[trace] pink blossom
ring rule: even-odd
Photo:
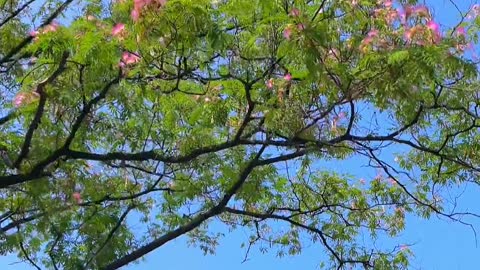
[[[301,23],[297,24],[297,28],[300,32],[301,31],[305,30],[305,25]]]
[[[285,80],[287,81],[291,81],[292,77],[290,73],[287,73],[284,77]]]
[[[288,40],[290,40],[290,36],[291,38],[292,31],[290,26],[288,26],[284,29],[283,34],[284,38]]]
[[[267,88],[272,89],[274,87],[274,83],[273,79],[269,79],[266,84]]]
[[[464,27],[458,27],[455,31],[456,35],[459,36],[464,36],[465,38],[466,34],[466,31]]]
[[[54,32],[58,30],[59,24],[57,22],[53,22],[51,23],[44,28],[43,33]]]
[[[419,5],[421,6],[416,6],[412,9],[412,13],[416,14],[418,16],[425,17],[429,18],[430,16],[430,15],[429,11],[427,7],[423,5]]]
[[[143,8],[147,3],[145,0],[134,0],[134,9],[139,10]]]
[[[474,12],[479,12],[480,14],[480,5],[478,4],[476,4],[472,6],[472,10],[476,11]]]
[[[390,8],[392,5],[393,4],[391,0],[385,0],[384,2],[384,6],[388,8]]]
[[[410,42],[412,39],[414,32],[412,28],[407,28],[404,33],[404,36],[407,41]]]
[[[470,19],[476,18],[476,17],[480,15],[480,5],[478,4],[474,4],[476,5],[473,5],[468,14],[467,18]]]
[[[440,28],[438,24],[434,21],[433,20],[429,20],[427,23],[427,28],[431,30],[433,34],[433,38],[435,43],[441,42],[440,41],[441,37]]]
[[[364,44],[362,45],[367,45],[371,43],[373,40],[373,38],[368,36],[367,37],[363,39],[362,43]]]
[[[25,102],[27,98],[27,97],[26,93],[19,93],[14,97],[13,104],[16,108],[17,108],[23,105]]]
[[[392,23],[396,18],[397,20],[398,15],[397,11],[393,10],[389,10],[386,15],[386,20],[388,23]]]
[[[433,31],[436,32],[438,32],[440,28],[439,27],[439,26],[435,21],[431,20],[430,19],[427,23],[427,27]]]
[[[367,36],[371,38],[378,36],[379,32],[378,30],[374,29],[370,30],[367,35]]]
[[[352,6],[356,6],[358,4],[358,0],[352,0],[351,2]]]
[[[407,42],[411,42],[415,37],[418,33],[422,33],[423,31],[423,27],[417,25],[411,28],[406,28],[404,34],[404,36]],[[417,44],[423,44],[422,41],[417,41]]]
[[[74,192],[72,195],[72,197],[75,201],[77,204],[81,204],[82,202],[81,194],[77,192]]]
[[[129,65],[134,64],[140,61],[140,57],[135,54],[129,52],[125,52],[122,54],[122,58],[121,63],[122,61],[125,65]]]
[[[14,107],[18,108],[24,105],[26,105],[34,101],[34,99],[38,98],[39,96],[39,94],[37,92],[33,91],[34,92],[25,93],[27,92],[21,92],[15,95],[15,96],[12,103],[13,103]]]
[[[366,46],[370,44],[373,40],[374,38],[378,36],[379,32],[378,30],[374,29],[373,29],[368,32],[366,37],[362,40],[362,42],[361,46],[360,46],[362,50],[366,49]]]
[[[132,17],[133,21],[137,21],[139,19],[141,11],[144,7],[153,4],[151,3],[156,4],[156,8],[164,6],[166,4],[167,0],[134,0],[134,7],[132,11],[131,12],[131,19]]]
[[[402,251],[408,250],[408,246],[406,245],[401,245],[400,248],[401,252]]]
[[[119,24],[116,24],[113,28],[111,32],[112,36],[117,36],[121,34],[125,29],[125,25],[121,23],[117,23]]]
[[[136,20],[137,22],[140,16],[140,14],[139,10],[137,10],[136,8],[131,11],[131,16],[132,20],[136,22]]]
[[[456,48],[459,52],[463,52],[468,48],[467,45],[462,44],[458,44],[455,46]]]
[[[50,32],[54,32],[58,30],[59,25],[57,22],[53,22],[47,25],[43,28],[39,30],[34,30],[29,32],[30,36],[37,40],[40,34],[44,34]]]
[[[290,16],[295,17],[301,16],[300,15],[300,10],[296,8],[293,8],[290,12]]]
[[[36,37],[40,34],[39,31],[34,30],[29,33],[31,35],[29,36]]]

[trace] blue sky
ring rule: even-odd
[[[183,269],[210,270],[223,270],[227,266],[229,270],[246,269],[267,269],[272,268],[280,270],[295,269],[317,269],[324,256],[325,251],[321,246],[312,245],[304,249],[303,254],[293,257],[276,258],[275,252],[262,254],[255,247],[250,253],[249,260],[242,264],[245,254],[245,249],[240,247],[241,243],[248,239],[249,233],[241,228],[233,232],[229,232],[225,226],[215,224],[214,228],[226,235],[221,241],[216,254],[204,256],[201,250],[197,248],[189,248],[184,237],[172,241],[161,248],[147,255],[144,261],[139,264],[123,268],[129,270],[148,270],[152,269],[173,270]],[[460,224],[438,219],[434,217],[430,220],[421,220],[416,217],[408,217],[406,229],[398,240],[405,244],[414,244],[411,248],[415,254],[411,269],[447,270],[466,269],[478,269],[480,249],[477,245],[472,230],[465,226]],[[459,17],[449,0],[429,0],[428,4],[434,7],[436,20],[443,25],[452,25]],[[343,163],[327,164],[340,172],[347,172],[367,178],[375,176],[375,172],[365,170],[359,166],[355,159]],[[480,191],[477,187],[470,186],[464,193],[460,201],[461,205],[468,206],[468,210],[480,213],[479,195]],[[14,254],[0,258],[0,269],[11,270],[28,270],[33,268],[23,263],[15,264],[18,260]],[[476,2],[474,1],[454,0],[463,11]],[[476,225],[480,229],[480,220],[469,220]],[[385,158],[390,158],[388,153],[384,153]],[[462,191],[454,188],[454,192]]]

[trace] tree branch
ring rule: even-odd
[[[8,16],[1,22],[0,23],[0,28],[11,20],[36,0],[30,0],[24,4],[18,8],[18,9],[13,12]]]
[[[45,87],[49,84],[53,82],[64,70],[66,65],[66,61],[68,57],[68,53],[65,51],[57,69],[48,78],[38,84],[36,91],[40,96],[38,107],[34,117],[25,136],[25,139],[17,160],[13,164],[15,168],[19,168],[21,163],[27,156],[29,152],[32,138],[35,131],[38,127],[41,121],[44,111],[46,103],[47,98],[47,94],[45,92]]]
[[[115,233],[120,227],[123,222],[129,213],[134,207],[133,206],[129,206],[122,214],[116,224],[111,230],[103,243],[98,249],[86,263],[83,269],[88,269],[89,264],[95,259],[110,241],[113,237]]]
[[[33,40],[33,36],[28,35],[30,36],[27,37],[14,48],[11,50],[0,59],[0,65],[1,65],[11,60],[12,57],[17,54]],[[40,26],[40,28],[45,26],[49,24],[55,20],[73,1],[74,0],[67,0],[48,17]]]
[[[113,270],[124,266],[134,261],[170,241],[188,232],[193,230],[203,223],[204,221],[223,212],[230,199],[235,195],[245,182],[255,167],[270,164],[284,160],[288,158],[291,159],[302,155],[305,153],[293,153],[263,160],[260,160],[260,157],[266,148],[268,146],[264,145],[255,156],[241,172],[237,181],[226,192],[221,200],[216,205],[205,212],[198,215],[185,225],[181,226],[174,230],[167,233],[144,246],[117,260],[104,267],[100,268],[103,270]]]

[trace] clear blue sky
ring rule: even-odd
[[[315,245],[305,248],[303,254],[293,257],[276,258],[274,252],[265,254],[260,253],[257,248],[252,249],[248,262],[242,263],[246,249],[240,247],[240,243],[248,239],[249,234],[241,229],[230,233],[224,226],[220,225],[213,226],[226,235],[221,241],[216,254],[204,256],[198,248],[188,248],[184,237],[173,241],[146,256],[144,261],[139,264],[125,267],[126,270],[153,270],[157,269],[168,270],[194,269],[199,270],[224,270],[227,266],[228,270],[247,269],[275,269],[279,270],[296,269],[318,269],[318,265],[324,257],[325,252],[322,247]],[[415,253],[411,269],[447,270],[468,269],[479,269],[480,249],[475,241],[474,234],[469,228],[463,225],[435,218],[428,220],[420,220],[416,217],[410,217],[407,221],[407,226],[399,240],[405,244],[414,244],[411,248]],[[458,16],[449,0],[429,0],[428,4],[434,7],[436,20],[443,25],[453,25]],[[460,204],[464,206],[468,206],[468,210],[480,213],[480,192],[478,188],[470,187],[462,196]],[[340,172],[346,172],[366,178],[375,176],[375,172],[369,172],[365,175],[365,170],[360,168],[353,159],[343,163],[328,164]],[[28,270],[33,268],[25,264],[11,264],[18,261],[13,254],[0,259],[0,269],[11,270]],[[463,11],[476,2],[467,0],[454,0]],[[477,229],[480,229],[480,220],[469,220],[475,224]],[[388,159],[392,157],[384,156]]]

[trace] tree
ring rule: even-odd
[[[412,252],[404,245],[377,248],[375,241],[395,236],[404,229],[406,213],[422,218],[443,217],[469,225],[465,218],[476,214],[456,210],[457,205],[441,196],[456,186],[478,185],[480,136],[478,77],[474,48],[480,21],[480,8],[476,5],[462,15],[460,23],[451,29],[441,29],[429,8],[414,1],[338,0],[216,0],[121,0],[109,4],[102,1],[2,1],[0,17],[1,132],[0,198],[1,253],[14,252],[38,269],[117,269],[185,234],[206,253],[213,253],[221,235],[208,226],[216,219],[231,228],[249,228],[252,236],[245,242],[247,252],[258,243],[266,243],[280,255],[301,253],[303,246],[312,243],[329,255],[323,266],[328,269],[406,269]],[[321,165],[324,161],[344,162],[354,156],[378,172],[376,178],[363,180]],[[129,217],[142,221],[145,230],[141,233],[130,226]],[[395,159],[381,151],[396,151]],[[289,225],[280,229],[275,222]]]

